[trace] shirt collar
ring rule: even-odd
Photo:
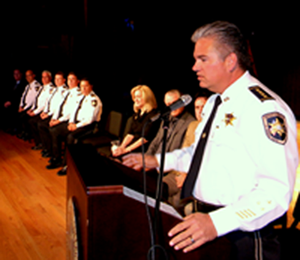
[[[248,71],[247,70],[244,74],[228,87],[221,95],[222,102],[226,102],[231,99],[240,96],[241,92],[243,92],[245,88],[248,88],[252,77]]]

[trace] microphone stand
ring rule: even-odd
[[[155,208],[154,221],[153,220],[154,226],[153,224],[154,232],[154,237],[156,238],[158,228],[160,207],[160,203],[162,195],[162,182],[164,165],[166,146],[166,140],[169,127],[169,115],[167,115],[161,118],[163,121],[163,132],[162,147],[161,156],[160,169],[157,181],[156,200]]]

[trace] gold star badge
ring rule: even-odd
[[[285,130],[282,123],[277,119],[279,118],[275,118],[275,121],[271,123],[269,123],[270,131],[270,133],[274,136],[276,136],[277,133],[279,136],[283,136],[281,135],[285,134]]]
[[[230,125],[234,125],[233,124],[232,122],[237,118],[231,113],[229,114],[225,114],[225,119],[222,121],[224,121],[226,126]]]

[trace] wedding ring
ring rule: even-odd
[[[191,235],[190,238],[190,239],[192,243],[195,243],[195,241],[192,237]]]

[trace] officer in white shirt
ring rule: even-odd
[[[202,88],[206,88],[216,93],[210,97],[205,106],[203,120],[196,130],[195,135],[195,142],[192,146],[166,154],[164,168],[188,172],[182,191],[182,198],[191,194],[197,203],[194,212],[184,218],[182,222],[169,231],[170,243],[176,250],[187,252],[195,249],[209,241],[225,236],[232,242],[233,248],[232,259],[280,259],[280,245],[273,233],[272,222],[284,214],[287,210],[292,197],[298,161],[297,136],[295,117],[290,109],[282,99],[249,74],[250,58],[247,49],[247,44],[239,30],[234,24],[218,21],[199,28],[191,38],[195,44],[194,53],[195,63],[193,67]],[[140,154],[125,156],[124,165],[138,169],[142,167]],[[160,160],[160,154],[154,157],[146,156],[146,168],[158,167]],[[217,111],[212,121],[210,131],[204,132],[213,110]],[[207,139],[205,148],[196,156],[198,144],[203,144]],[[215,100],[220,100],[221,104],[213,109]],[[193,165],[198,165],[198,170],[193,172]]]
[[[39,82],[35,80],[35,75],[32,70],[27,70],[25,74],[26,79],[28,83],[28,85],[26,86],[21,98],[20,101],[18,112],[19,112],[19,117],[17,121],[19,122],[18,130],[19,134],[17,136],[22,139],[26,140],[30,139],[30,131],[28,123],[28,118],[27,111],[32,107],[36,100],[36,98],[42,90],[42,88],[43,88]]]
[[[53,157],[56,159],[48,165],[46,169],[52,169],[57,168],[62,165],[63,169],[58,172],[58,175],[66,175],[66,161],[64,156],[63,160],[60,166],[61,153],[60,149],[62,140],[66,140],[66,145],[74,144],[76,139],[80,138],[89,131],[93,130],[95,128],[95,124],[100,121],[102,112],[102,103],[99,97],[95,94],[93,90],[93,86],[90,79],[85,78],[80,81],[80,87],[82,95],[80,97],[77,101],[77,105],[70,116],[69,121],[58,125],[50,129],[53,145],[57,148],[53,150]]]
[[[69,89],[67,85],[65,84],[66,80],[63,72],[60,71],[55,74],[54,82],[57,87],[49,99],[44,110],[40,115],[40,119],[37,125],[42,144],[42,149],[43,149],[41,153],[43,157],[48,157],[50,156],[49,151],[51,151],[51,136],[49,136],[49,123],[52,118],[52,115],[59,109],[69,93]]]
[[[28,70],[25,74],[27,82],[28,80],[28,85],[26,86],[21,98],[19,107],[19,111],[20,113],[27,110],[31,108],[31,107],[34,103],[36,99],[36,97],[42,88],[41,84],[37,81],[35,79],[35,75],[32,70]]]
[[[42,157],[51,157],[50,162],[54,161],[54,163],[57,159],[53,158],[53,148],[55,153],[61,153],[61,144],[57,148],[58,143],[54,143],[54,148],[53,145],[52,138],[50,133],[50,129],[62,123],[67,123],[69,119],[72,112],[76,107],[77,100],[82,96],[82,94],[78,86],[79,82],[78,78],[74,72],[70,72],[67,78],[67,82],[69,89],[65,91],[62,89],[62,96],[57,108],[53,110],[53,114],[50,118],[49,122],[44,123],[40,123],[38,127],[41,138],[43,144]]]
[[[50,71],[46,70],[42,72],[42,78],[43,88],[37,96],[35,101],[31,108],[26,112],[29,118],[28,117],[28,121],[30,128],[32,137],[33,137],[35,144],[36,145],[32,147],[33,150],[37,150],[42,149],[42,146],[40,136],[38,130],[38,123],[41,119],[40,115],[47,105],[52,95],[56,90],[56,86],[51,82],[52,78],[52,75]]]

